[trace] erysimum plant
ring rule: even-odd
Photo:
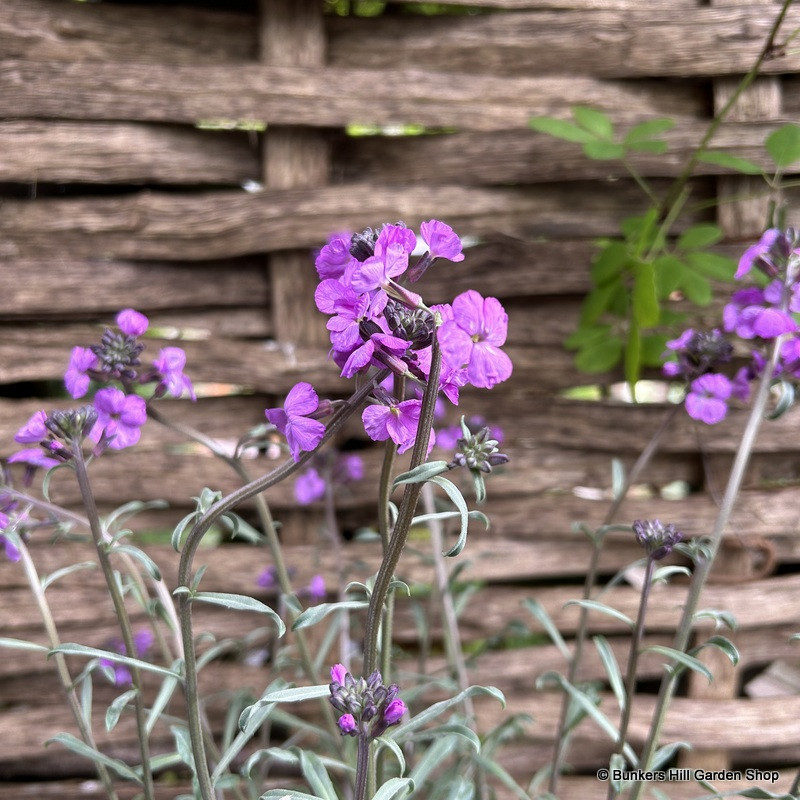
[[[436,718],[482,691],[503,700],[497,689],[463,686],[457,695],[411,717],[401,687],[389,681],[395,572],[412,525],[456,518],[460,534],[443,556],[456,556],[464,549],[470,520],[488,522],[480,512],[470,511],[460,490],[445,474],[461,469],[470,473],[479,503],[485,496],[485,476],[507,460],[486,428],[476,431],[463,424],[449,460],[428,460],[436,438],[432,423],[440,397],[457,406],[464,385],[490,389],[511,376],[513,365],[503,350],[509,319],[498,300],[467,290],[450,304],[427,306],[415,287],[426,271],[442,259],[457,263],[464,259],[460,238],[446,223],[432,219],[421,226],[419,237],[402,223],[332,237],[317,255],[317,308],[328,317],[332,359],[356,386],[348,400],[324,398],[305,380],[291,388],[281,406],[265,409],[265,424],[241,437],[233,453],[200,432],[170,420],[158,405],[164,395],[197,399],[181,348],[165,347],[152,360],[146,357],[147,316],[134,309],[124,309],[95,345],[74,347],[65,372],[65,386],[73,399],[91,398],[76,411],[37,411],[15,435],[20,448],[7,461],[27,465],[22,489],[7,484],[3,490],[2,538],[9,558],[24,561],[33,589],[39,581],[25,544],[33,530],[45,524],[89,529],[120,627],[120,637],[106,650],[60,641],[44,593],[35,589],[50,640],[49,652],[56,660],[81,738],[60,734],[58,742],[93,761],[110,797],[116,797],[113,775],[138,782],[146,799],[154,796],[151,730],[177,688],[186,696],[187,720],[173,726],[177,759],[192,771],[194,796],[210,800],[229,790],[251,794],[260,763],[278,758],[274,751],[255,752],[238,776],[230,764],[280,704],[316,699],[322,702],[328,760],[307,752],[295,758],[316,797],[337,797],[330,769],[346,787],[349,771],[347,739],[356,741],[353,787],[354,798],[401,796],[424,784],[431,765],[408,769],[399,744],[430,739]],[[90,472],[108,450],[124,450],[137,445],[142,427],[152,421],[173,428],[205,446],[232,467],[243,486],[227,496],[205,489],[198,493],[196,510],[177,524],[172,542],[180,552],[176,608],[156,563],[97,513]],[[305,587],[294,591],[264,492],[293,475],[298,503],[314,502],[329,492],[328,485],[363,478],[363,467],[351,456],[324,456],[325,450],[351,417],[359,413],[367,437],[385,444],[377,518],[383,557],[375,579],[341,592],[337,603],[320,603],[328,591],[321,575]],[[220,745],[209,730],[198,688],[198,673],[214,654],[199,652],[192,612],[198,602],[263,613],[282,637],[287,617],[295,632],[298,655],[309,683],[294,687],[276,680],[240,715],[238,735]],[[268,544],[274,563],[258,578],[261,588],[279,588],[283,602],[280,613],[250,595],[202,591],[203,570],[193,566],[201,539],[218,522]],[[132,766],[106,756],[96,747],[87,704],[76,699],[75,686],[89,687],[94,674],[104,674],[113,685],[126,689],[107,710],[107,726],[111,729],[127,707],[133,709],[140,746],[140,764]],[[305,639],[305,629],[330,615],[366,611],[360,658],[343,645],[327,680],[320,682],[319,666]],[[33,470],[72,470],[80,489],[86,517],[67,512],[25,490]],[[252,478],[241,457],[246,448],[273,442],[282,436],[290,458],[267,474]],[[126,602],[129,580],[151,615],[152,630],[134,632]],[[441,488],[453,510],[417,509],[423,487]],[[163,682],[154,707],[145,707],[142,673],[155,673]],[[471,727],[447,721],[447,736],[480,747]],[[252,497],[262,531],[254,531],[234,510]],[[64,655],[84,655],[88,664],[77,680],[69,673]],[[170,648],[157,615],[167,619],[178,639]],[[397,475],[395,454],[411,451],[409,467]],[[289,788],[263,797],[312,797]],[[391,752],[399,768],[388,771],[378,764]],[[7,647],[41,647],[8,639]],[[390,499],[395,488],[403,493],[397,507]],[[120,560],[130,577],[119,579]],[[360,661],[358,673],[343,661]],[[152,585],[144,586],[140,566]],[[156,663],[158,648],[165,666]]]

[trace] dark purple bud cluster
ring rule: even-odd
[[[664,524],[656,520],[635,520],[632,527],[638,542],[645,550],[649,558],[653,560],[660,560],[664,558],[671,552],[675,545],[683,540],[683,535],[672,523]]]
[[[363,678],[355,679],[342,664],[336,664],[331,669],[331,703],[335,709],[341,713],[337,723],[342,735],[363,736],[374,738],[381,736],[387,728],[398,723],[407,710],[404,702],[398,698],[399,689],[397,685],[384,686],[380,672],[376,669],[366,680]]]
[[[507,463],[509,459],[508,455],[499,452],[497,439],[490,438],[490,427],[483,427],[476,433],[471,433],[462,420],[463,437],[458,439],[456,444],[457,450],[452,461],[448,466],[452,469],[458,467],[466,467],[471,470],[490,474],[492,467]]]

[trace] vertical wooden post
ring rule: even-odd
[[[319,347],[322,354],[329,347],[324,319],[317,313],[313,297],[318,280],[309,248],[273,252],[268,259],[272,299],[271,307],[275,339],[288,349],[306,346]],[[261,0],[259,37],[261,62],[275,66],[321,67],[326,61],[326,46],[322,0]],[[262,180],[268,189],[312,188],[325,185],[328,181],[330,160],[327,142],[323,134],[311,129],[295,126],[268,126],[264,139],[262,158]],[[285,541],[296,543],[316,540],[316,526],[305,511],[282,513],[282,535]]]
[[[757,195],[763,191],[763,180],[749,176],[723,176],[718,179],[717,221],[727,240],[755,241],[764,229],[767,219],[769,198]],[[705,678],[695,673],[690,674],[688,692],[690,697],[709,699],[732,699],[738,695],[739,671],[723,653],[715,648],[709,648],[701,652],[700,657],[713,673],[714,679],[710,686]],[[742,95],[727,117],[729,121],[744,122],[779,118],[781,111],[781,88],[779,79],[772,77],[762,77],[757,79]],[[723,769],[730,767],[730,755],[725,751],[698,748],[681,756],[681,766],[706,770]],[[713,86],[715,114],[719,112],[729,99],[741,78],[725,78],[715,79]],[[748,5],[764,4],[766,16],[777,12],[777,7],[769,0],[758,0],[754,3],[748,1]],[[728,6],[741,5],[743,0],[712,0],[713,6]],[[708,632],[696,635],[694,644],[699,644],[709,636]]]
[[[275,336],[277,340],[288,344],[327,347],[325,324],[315,312],[313,296],[317,281],[309,249],[276,252],[270,256],[269,263]],[[321,67],[325,62],[326,42],[321,0],[261,0],[260,31],[261,61],[276,66]],[[312,188],[327,184],[330,161],[327,144],[323,134],[307,128],[269,125],[264,138],[262,178],[268,189]]]

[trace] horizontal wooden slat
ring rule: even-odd
[[[585,157],[580,144],[566,142],[531,131],[498,131],[490,134],[462,133],[400,137],[394,136],[372,136],[341,138],[334,150],[335,173],[354,179],[364,175],[373,176],[375,180],[399,179],[435,183],[459,181],[472,185],[498,185],[512,183],[536,183],[544,181],[603,180],[630,176],[622,161],[597,161]],[[700,143],[709,123],[702,120],[679,120],[673,130],[663,135],[669,150],[661,155],[633,153],[629,156],[630,164],[644,177],[676,177]],[[764,123],[725,123],[711,141],[711,148],[754,161],[769,172],[773,167],[764,147],[765,138],[777,127],[789,119],[788,118]],[[693,173],[710,175],[729,173],[725,168],[700,162]],[[627,133],[628,126],[620,128],[619,134]]]
[[[477,188],[468,192],[456,185],[431,187],[420,186],[396,187],[361,183],[303,190],[266,191],[255,194],[225,191],[185,195],[148,191],[126,197],[59,200],[5,201],[0,209],[0,255],[6,257],[40,258],[67,253],[73,258],[104,258],[145,260],[203,260],[300,247],[319,247],[334,230],[362,230],[366,225],[400,219],[413,228],[431,217],[447,220],[461,235],[481,236],[500,233],[527,238],[539,236],[574,238],[577,218],[581,220],[580,233],[585,237],[616,233],[619,220],[641,209],[641,194],[631,182],[619,182],[612,188],[576,182],[565,186],[544,185],[533,188]],[[697,221],[698,216],[689,216],[684,222]]]
[[[171,5],[166,8],[153,5],[85,4],[52,0],[4,0],[0,24],[0,49],[5,57],[41,61],[47,60],[140,62],[145,61],[167,64],[241,63],[257,58],[257,36],[253,15]],[[170,20],[165,25],[165,14]]]
[[[521,75],[574,74],[623,78],[650,76],[675,77],[715,76],[746,73],[755,61],[780,10],[756,3],[718,8],[660,8],[649,4],[628,9],[582,9],[577,13],[534,11],[527,13],[420,17],[398,21],[394,18],[342,19],[332,28],[331,61],[336,65],[382,68],[401,63],[413,63],[444,71],[501,74],[516,78]],[[763,72],[792,72],[800,69],[800,55],[788,52],[766,62]],[[792,30],[800,24],[800,12],[791,9],[784,23],[784,30]]]
[[[0,165],[0,181],[30,183],[149,183],[238,185],[247,180],[258,180],[260,172],[256,142],[240,131],[203,131],[185,127],[128,123],[5,121],[0,123],[0,152],[5,153]]]
[[[0,274],[0,293],[3,298],[3,319],[24,317],[38,319],[60,315],[73,318],[77,310],[85,317],[105,314],[110,324],[121,307],[133,307],[149,314],[168,309],[173,317],[178,317],[183,309],[193,309],[256,306],[266,309],[268,302],[268,283],[264,266],[253,259],[229,259],[213,262],[161,263],[78,259],[66,251],[57,260],[32,258],[6,263]],[[178,324],[165,313],[160,321],[166,324]],[[63,343],[70,330],[56,336]],[[58,304],[53,303],[54,294],[58,296]]]
[[[108,62],[101,71],[92,63],[6,61],[0,62],[0,118],[43,118],[179,122],[193,124],[202,120],[239,120],[330,128],[351,124],[419,124],[430,127],[452,127],[468,130],[499,130],[525,127],[531,115],[564,111],[573,105],[590,103],[607,109],[624,108],[628,114],[700,115],[700,94],[692,88],[655,83],[625,84],[580,77],[520,78],[512,82],[502,78],[408,69],[379,70],[251,66],[175,66]]]

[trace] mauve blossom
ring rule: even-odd
[[[738,280],[742,278],[750,272],[757,259],[763,258],[768,252],[778,237],[781,233],[780,229],[775,228],[765,231],[762,235],[759,242],[746,249],[739,261],[737,270],[734,277]]]
[[[710,425],[718,423],[727,415],[727,401],[732,394],[733,388],[730,380],[723,375],[715,373],[709,373],[698,378],[691,383],[691,390],[686,398],[686,410],[691,417]]]
[[[265,568],[256,580],[256,584],[261,588],[270,589],[277,587],[277,568],[273,565],[268,566],[270,567]]]
[[[75,399],[82,397],[87,393],[90,381],[88,371],[97,367],[97,357],[91,349],[77,346],[73,348],[68,366],[64,378],[65,385],[71,396]]]
[[[397,697],[388,704],[384,712],[384,720],[387,725],[393,725],[400,721],[407,710],[405,703]]]
[[[45,469],[49,469],[62,463],[60,460],[49,457],[45,453],[39,446],[34,448],[27,448],[13,454],[7,459],[8,463],[24,463],[32,467],[39,467]],[[58,443],[53,444],[58,446]]]
[[[364,463],[362,457],[351,452],[350,454],[343,454],[340,459],[339,464],[342,478],[347,481],[355,481],[362,480],[364,476]]]
[[[266,409],[265,416],[286,437],[293,459],[298,462],[301,451],[313,451],[325,435],[325,425],[317,420],[308,418],[319,408],[319,400],[316,392],[309,382],[299,382],[288,393],[283,408]]]
[[[450,226],[438,220],[431,220],[421,224],[420,229],[422,238],[428,246],[431,258],[444,258],[454,262],[459,262],[464,260],[461,241]]]
[[[311,467],[297,477],[294,486],[294,494],[297,501],[303,505],[308,505],[324,497],[326,488],[326,483],[316,468]]]
[[[452,304],[452,318],[444,322],[439,329],[438,334],[443,360],[451,369],[465,368],[468,381],[476,387],[489,388],[505,380],[511,375],[513,367],[511,360],[500,348],[505,342],[507,334],[508,317],[499,301],[492,297],[484,299],[477,291],[469,290],[456,297]]]
[[[387,406],[383,405],[371,405],[366,407],[362,414],[362,420],[367,434],[375,441],[384,441],[389,438],[398,445],[398,452],[402,453],[412,447],[416,438],[421,410],[421,400],[411,399]],[[432,430],[428,450],[432,447],[435,437]]]
[[[347,669],[343,664],[337,663],[331,667],[330,672],[331,679],[333,683],[337,683],[343,686],[345,685],[345,680],[347,673]]]
[[[91,440],[98,442],[102,436],[109,440],[109,447],[118,450],[134,445],[139,441],[142,426],[147,420],[146,401],[137,395],[128,395],[114,387],[107,387],[98,391],[93,402],[98,416],[97,421],[90,434]]]
[[[338,718],[337,724],[340,730],[343,735],[350,734],[356,730],[356,724],[355,719],[352,714],[347,713],[342,715]]]
[[[184,349],[177,347],[167,347],[160,350],[158,357],[153,362],[153,367],[161,374],[161,384],[166,392],[177,398],[186,392],[192,400],[196,402],[196,395],[191,381],[183,372],[186,362],[186,355]]]
[[[115,686],[124,686],[132,684],[132,676],[128,667],[108,657],[103,657],[99,659],[100,665],[112,670],[114,676],[113,680]],[[153,632],[144,628],[133,636],[134,656],[141,659],[152,646],[154,639]],[[127,655],[125,644],[120,640],[115,640],[112,644],[113,649],[121,655]]]
[[[311,580],[307,588],[308,596],[314,601],[320,601],[326,597],[326,587],[324,579],[322,575],[314,575]]]
[[[127,308],[119,312],[116,318],[117,325],[124,334],[134,337],[138,337],[145,333],[149,325],[149,320],[145,315],[131,308]]]
[[[19,443],[24,444],[38,443],[47,438],[49,432],[45,424],[47,417],[45,410],[39,410],[32,415],[28,420],[17,432],[14,436],[14,440]]]
[[[356,261],[350,252],[351,233],[338,233],[330,236],[327,244],[321,248],[315,260],[315,267],[321,279],[338,279],[342,277],[350,266]]]
[[[0,533],[0,541],[3,545],[6,558],[10,561],[15,563],[19,561],[21,557],[20,551],[12,541],[10,538]],[[1,518],[0,520],[0,528],[4,527]],[[4,516],[0,514],[0,518]]]
[[[731,302],[723,308],[723,323],[726,331],[733,331],[740,337],[746,339],[756,338],[773,339],[783,334],[797,330],[797,326],[790,314],[771,304],[767,296],[774,297],[774,288],[767,292],[756,288],[748,288],[736,292],[732,295]]]

